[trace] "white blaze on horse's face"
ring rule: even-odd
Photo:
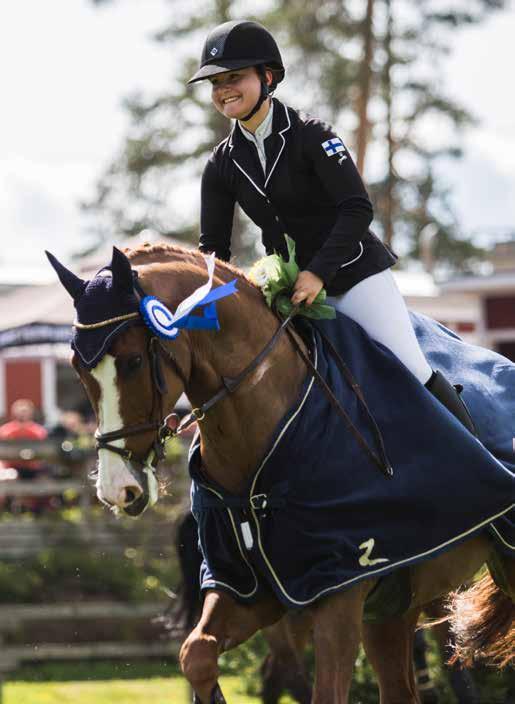
[[[99,459],[98,466],[97,495],[100,500],[122,508],[128,503],[126,498],[128,489],[140,496],[143,492],[142,488],[128,469],[122,457],[105,449],[99,449],[98,453]],[[106,354],[96,367],[90,372],[100,386],[100,397],[98,403],[98,416],[99,430],[102,434],[118,430],[123,427],[123,422],[120,412],[120,397],[116,381],[117,374],[115,360],[112,355]],[[125,447],[125,439],[110,441],[112,445],[123,448]]]

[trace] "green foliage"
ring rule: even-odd
[[[224,675],[231,675],[239,677],[244,691],[247,695],[258,696],[261,690],[261,683],[260,668],[268,652],[268,647],[261,633],[258,633],[245,643],[241,645],[237,648],[222,655],[219,662],[221,671]]]
[[[69,601],[75,598],[99,598],[129,601],[155,600],[162,597],[163,591],[176,583],[178,578],[176,565],[167,560],[142,561],[142,549],[127,548],[125,557],[109,556],[87,549],[61,547],[45,550],[35,558],[18,562],[0,562],[0,603],[41,603],[61,600]]]
[[[30,664],[25,664],[8,675],[10,681],[42,682],[91,681],[137,679],[149,679],[154,677],[175,676],[181,676],[178,664],[175,660],[167,658],[147,660],[121,660],[73,661],[49,661],[44,663]]]

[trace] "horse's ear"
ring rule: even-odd
[[[112,277],[113,281],[113,286],[120,290],[130,293],[133,291],[133,281],[131,265],[129,260],[124,253],[115,247],[113,247],[113,252],[111,264]]]
[[[75,300],[81,296],[87,282],[77,276],[58,261],[56,257],[46,250],[45,253],[50,263],[56,272],[61,283],[71,296]]]

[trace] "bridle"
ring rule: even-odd
[[[159,337],[150,335],[147,349],[152,379],[153,399],[150,417],[154,419],[155,409],[159,409],[158,417],[162,420],[151,420],[147,422],[123,427],[117,430],[106,433],[95,433],[96,450],[103,449],[115,453],[127,461],[134,459],[155,471],[158,462],[164,457],[166,441],[179,435],[195,422],[201,422],[209,410],[217,403],[236,390],[246,377],[254,371],[275,347],[282,333],[297,312],[298,306],[281,323],[270,340],[256,357],[235,377],[222,377],[222,385],[212,397],[198,408],[193,408],[191,412],[179,422],[176,428],[170,427],[170,421],[179,417],[173,412],[165,416],[163,412],[163,399],[167,392],[166,382],[163,375],[160,360],[160,354],[178,376],[186,390],[190,383],[171,351],[166,348]],[[113,441],[151,432],[156,432],[156,436],[149,452],[144,460],[136,458],[131,450],[111,445]],[[97,327],[111,324],[111,320],[93,324]]]
[[[164,448],[167,439],[175,434],[168,425],[168,420],[175,414],[170,414],[163,418],[163,398],[167,392],[166,382],[162,373],[159,354],[164,352],[167,363],[171,366],[186,388],[188,381],[180,366],[172,354],[166,350],[158,337],[151,335],[148,340],[147,350],[152,384],[152,408],[150,414],[151,421],[123,427],[117,430],[104,433],[95,432],[96,450],[105,449],[120,456],[127,461],[136,459],[133,452],[125,448],[121,448],[111,444],[112,441],[123,439],[150,432],[157,431],[156,437],[148,454],[144,459],[139,458],[140,463],[153,469],[164,456]],[[152,420],[156,415],[156,408],[158,420]]]

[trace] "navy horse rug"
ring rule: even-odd
[[[480,531],[488,531],[501,549],[515,557],[515,365],[496,353],[463,343],[458,337],[426,316],[411,314],[418,338],[431,366],[465,387],[463,396],[478,429],[480,441],[471,435],[423,386],[387,348],[371,340],[361,327],[340,313],[335,321],[319,321],[312,326],[312,356],[317,368],[372,448],[375,442],[370,422],[319,333],[319,329],[329,336],[353,374],[380,429],[393,471],[391,479],[383,474],[348,429],[310,373],[298,398],[280,424],[244,495],[235,496],[204,480],[198,437],[194,439],[190,452],[190,471],[192,478],[192,510],[199,525],[199,542],[203,554],[202,589],[214,588],[226,590],[241,601],[252,602],[270,588],[287,608],[301,608],[330,593],[344,589],[365,578],[384,576],[395,570],[433,557]]]

